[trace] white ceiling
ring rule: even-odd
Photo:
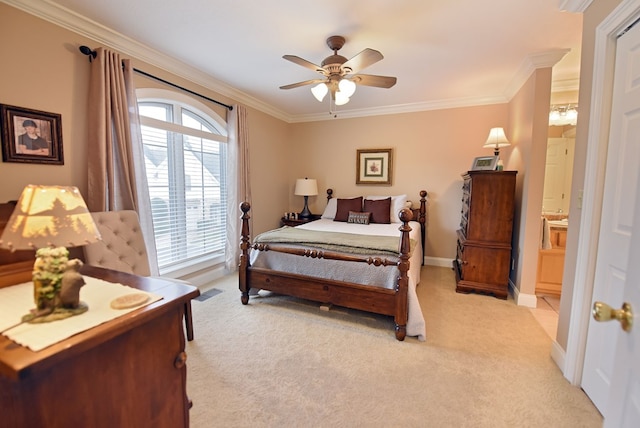
[[[582,14],[559,11],[560,0],[276,0],[187,0],[159,2],[155,0],[57,0],[45,3],[70,9],[64,13],[85,24],[79,26],[86,35],[130,54],[145,51],[146,60],[183,76],[197,75],[199,82],[218,82],[209,86],[248,104],[253,104],[290,121],[328,116],[328,100],[320,103],[312,97],[309,86],[286,90],[278,89],[282,85],[320,77],[316,73],[281,58],[286,54],[296,55],[317,64],[332,53],[324,42],[329,35],[343,35],[347,41],[340,54],[349,59],[365,48],[378,49],[385,58],[362,71],[367,74],[397,76],[397,84],[389,89],[360,86],[348,105],[337,108],[343,115],[381,111],[407,111],[491,103],[507,101],[541,59],[562,58],[553,68],[554,86],[576,90],[579,72]],[[179,59],[184,65],[167,65],[162,57]],[[3,0],[13,4],[19,0]]]

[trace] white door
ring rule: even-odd
[[[640,211],[636,211],[640,189],[638,185],[638,169],[640,165],[640,24],[618,39],[617,43],[612,110],[600,231],[592,302],[597,301],[605,302],[615,308],[621,308],[625,298],[629,298],[634,287],[636,294],[635,300],[636,311],[640,310],[640,302],[637,297],[638,283],[637,266],[633,266],[627,279],[627,266],[640,263],[640,258],[628,258],[632,240],[634,248],[638,246],[640,221],[635,221],[640,215]],[[621,370],[633,378],[624,379],[633,386],[623,396],[629,400],[640,397],[640,374],[638,368],[640,359],[626,361],[628,366],[624,366],[625,359],[631,357],[615,353],[617,341],[621,348],[638,354],[638,328],[637,324],[631,334],[622,332],[619,325],[591,321],[589,325],[582,381],[582,387],[607,420],[616,416],[607,412],[609,403],[614,410],[614,401],[620,399],[620,392],[612,389],[612,378],[615,374],[617,380]],[[635,336],[635,350],[625,344]],[[636,406],[635,411],[640,413]]]
[[[560,212],[564,207],[564,198],[570,196],[565,194],[565,183],[567,156],[568,151],[566,138],[549,138],[547,144],[544,185],[543,192],[543,212]]]
[[[617,331],[617,345],[615,349],[615,366],[612,373],[611,385],[607,408],[605,414],[605,428],[628,428],[637,427],[640,423],[640,318],[638,314],[640,307],[640,258],[640,221],[636,221],[633,226],[627,274],[623,295],[623,301],[629,304],[635,318],[635,325],[632,325],[630,332],[624,333],[618,325],[609,325],[612,334]],[[636,218],[640,216],[640,176],[637,185],[635,213]]]

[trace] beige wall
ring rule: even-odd
[[[419,202],[419,190],[428,190],[428,233],[426,251],[427,257],[454,259],[456,252],[456,238],[455,229],[459,228],[462,190],[462,173],[468,170],[474,157],[494,154],[481,146],[486,140],[490,127],[507,126],[508,116],[507,104],[451,109],[351,119],[335,119],[329,121],[293,124],[289,149],[296,161],[290,167],[289,195],[291,208],[299,211],[303,205],[303,198],[292,195],[295,178],[305,176],[317,179],[320,195],[309,200],[312,213],[322,213],[326,202],[324,192],[325,188],[333,188],[335,197],[364,196],[382,194],[407,194],[414,203]],[[356,185],[356,149],[393,148],[393,176],[391,186],[371,185]]]
[[[88,63],[86,58],[78,52],[78,45],[88,43],[87,39],[26,14],[4,4],[0,4],[0,57],[2,61],[0,68],[0,103],[60,114],[62,118],[64,165],[38,165],[1,162],[0,167],[0,201],[17,199],[26,184],[45,184],[76,185],[86,195],[86,148],[85,140],[87,132],[85,114],[87,101],[86,90],[88,83]]]
[[[518,171],[516,190],[516,210],[512,245],[513,249],[512,253],[516,268],[511,274],[511,279],[521,294],[534,295],[537,270],[537,261],[540,238],[540,219],[542,208],[544,178],[551,82],[551,68],[543,68],[535,71],[510,102],[510,134],[513,144],[505,167]]]

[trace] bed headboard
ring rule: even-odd
[[[427,190],[422,190],[419,192],[420,198],[420,208],[411,208],[413,216],[413,221],[419,222],[421,226],[421,240],[423,251],[425,247],[426,227],[426,198],[428,194]],[[333,198],[333,189],[329,188],[326,190],[327,198],[327,202]]]

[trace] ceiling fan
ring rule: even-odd
[[[396,77],[362,74],[358,74],[359,71],[383,59],[383,55],[379,51],[367,48],[348,60],[337,53],[345,43],[345,38],[337,35],[328,37],[326,41],[328,46],[334,53],[323,60],[320,66],[294,55],[283,55],[284,59],[312,70],[325,77],[281,86],[280,89],[290,89],[302,86],[317,84],[311,90],[318,101],[322,101],[327,93],[331,93],[331,99],[337,105],[346,104],[355,91],[357,85],[361,85],[384,88],[390,88],[396,84]]]

